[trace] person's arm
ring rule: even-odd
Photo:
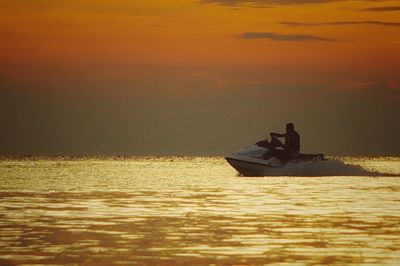
[[[272,132],[270,133],[271,137],[275,137],[273,136],[278,137],[285,137],[286,136],[285,132],[284,134],[281,134]]]

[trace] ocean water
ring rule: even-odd
[[[356,265],[400,265],[400,158],[332,158],[323,167],[315,166],[320,176],[312,177],[242,177],[220,157],[150,157],[106,158],[46,158],[0,159],[0,265],[254,265],[313,265],[317,264]]]

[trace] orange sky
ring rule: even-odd
[[[120,0],[82,1],[78,2],[42,0],[33,1],[7,0],[1,2],[0,33],[2,39],[0,53],[1,73],[23,79],[25,74],[8,68],[8,64],[32,64],[45,69],[55,64],[62,67],[77,69],[83,74],[99,65],[131,65],[124,73],[129,78],[144,65],[170,65],[203,69],[202,74],[216,73],[215,68],[279,69],[285,77],[285,69],[305,72],[302,76],[304,80],[294,77],[294,81],[320,81],[319,71],[331,71],[332,77],[322,77],[338,81],[345,72],[354,71],[356,76],[363,76],[356,81],[396,81],[400,57],[400,11],[377,12],[360,10],[364,8],[387,6],[400,6],[400,1],[333,1],[316,4],[275,4],[283,1],[238,1],[233,5],[203,2],[199,0],[139,1]],[[331,41],[279,41],[268,39],[243,39],[237,37],[244,32],[264,32],[285,35],[310,35],[333,40]],[[364,21],[395,22],[397,25],[358,24],[348,25],[288,26],[280,22],[360,22]],[[273,77],[263,75],[252,81],[280,81]],[[228,78],[217,72],[221,79]],[[122,73],[114,73],[118,78]]]
[[[393,99],[400,100],[400,1],[294,0],[88,0],[79,1],[58,0],[1,0],[0,6],[0,89],[22,93],[22,98],[39,98],[26,106],[38,112],[30,120],[33,127],[27,126],[24,119],[14,122],[25,113],[8,118],[11,137],[22,131],[45,136],[50,129],[62,137],[66,130],[52,124],[54,117],[43,118],[42,112],[50,106],[55,113],[68,114],[69,103],[63,100],[56,104],[53,97],[63,97],[68,93],[74,99],[89,97],[76,104],[76,116],[100,106],[117,106],[118,102],[131,99],[119,117],[129,114],[145,122],[149,117],[129,107],[134,103],[153,113],[151,119],[159,118],[160,111],[166,115],[157,125],[139,124],[134,128],[124,128],[125,124],[113,124],[118,132],[136,132],[138,128],[163,133],[167,127],[172,138],[178,134],[179,128],[192,128],[188,134],[197,134],[199,121],[206,123],[204,127],[224,135],[226,130],[237,130],[236,120],[232,120],[231,127],[220,124],[237,112],[243,124],[250,115],[256,122],[265,119],[261,114],[283,107],[282,116],[270,118],[275,129],[287,120],[298,119],[309,132],[318,120],[320,131],[327,127],[321,115],[305,120],[313,111],[309,106],[315,104],[336,108],[334,101],[341,101],[349,108],[341,113],[325,110],[336,121],[343,121],[349,116],[358,119],[374,107],[379,109],[370,114],[385,129],[395,134],[400,133],[400,127],[384,121],[400,108]],[[252,140],[267,128],[254,124],[248,131],[240,129],[245,141]],[[344,128],[351,128],[353,122],[349,120],[342,127],[330,128],[332,137]],[[85,129],[85,121],[76,125],[72,115],[70,128]],[[7,149],[14,152],[21,141],[15,138],[15,145],[10,144]],[[137,136],[141,143],[152,142],[144,132],[142,137]],[[325,141],[306,143],[306,147],[318,147]],[[21,106],[4,101],[3,105],[19,110]],[[207,109],[220,113],[220,118],[209,118],[216,114],[202,111]],[[367,121],[360,120],[359,128],[369,129]],[[224,146],[215,152],[230,150],[231,146]],[[89,103],[90,97],[105,97]],[[47,127],[34,126],[43,120]],[[329,146],[333,152],[340,152],[340,148]],[[247,99],[249,103],[240,106],[241,99]],[[356,91],[353,95],[342,94],[346,91]],[[98,126],[102,129],[104,121],[98,120]],[[99,107],[104,116],[111,114]],[[397,146],[390,151],[400,152]],[[157,105],[157,112],[149,109]],[[65,103],[65,109],[56,109]],[[365,139],[373,137],[372,131]],[[210,135],[207,144],[215,136]],[[150,147],[143,146],[142,151]]]

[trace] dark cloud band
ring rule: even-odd
[[[312,4],[319,4],[323,3],[340,2],[349,1],[347,0],[200,0],[201,2],[206,3],[223,5],[227,6],[248,5],[254,6],[257,7],[263,7],[271,5],[291,5]],[[374,0],[374,2],[382,2],[385,0]]]
[[[335,21],[331,22],[280,22],[279,24],[296,27],[297,26],[343,26],[354,25],[367,24],[371,25],[388,26],[393,26],[395,27],[400,26],[400,22],[392,22],[372,21]]]
[[[237,36],[237,38],[244,39],[267,39],[273,41],[299,42],[315,41],[332,42],[337,40],[335,40],[323,37],[311,35],[301,34],[283,34],[267,32],[244,32]]]
[[[383,6],[379,7],[373,7],[361,9],[361,11],[365,11],[380,12],[385,12],[396,11],[400,11],[400,6]]]

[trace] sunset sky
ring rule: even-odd
[[[90,0],[78,1],[56,0],[1,0],[0,6],[0,119],[2,126],[0,136],[0,155],[118,155],[224,155],[265,137],[268,131],[282,131],[286,122],[294,122],[301,136],[303,152],[321,152],[331,155],[400,155],[400,1],[290,0]]]

